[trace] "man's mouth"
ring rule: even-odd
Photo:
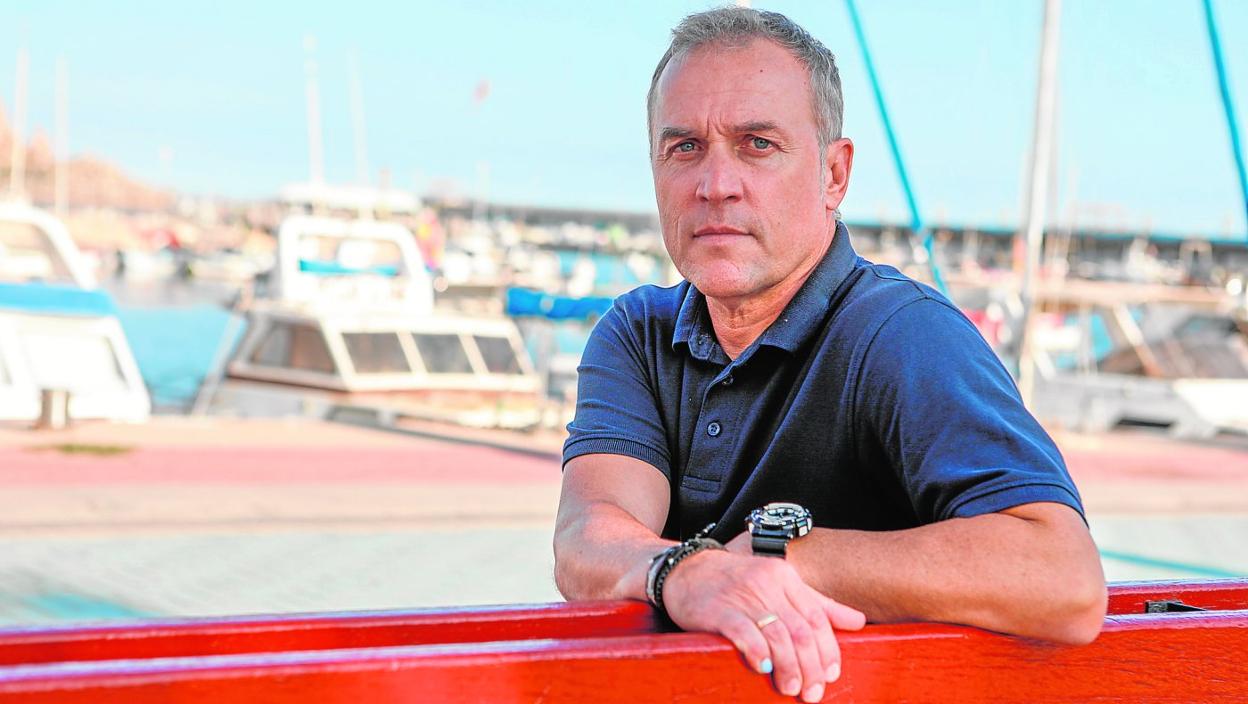
[[[705,225],[695,230],[693,234],[695,238],[699,237],[721,235],[745,235],[749,234],[745,230],[727,225],[713,224],[715,225]]]

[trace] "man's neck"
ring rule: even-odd
[[[806,267],[799,276],[791,277],[762,292],[746,297],[730,299],[706,297],[707,307],[717,340],[728,357],[735,360],[743,351],[756,341],[780,315],[827,253],[826,250]]]

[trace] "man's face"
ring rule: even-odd
[[[835,232],[833,212],[845,193],[853,147],[846,139],[829,146],[827,158],[821,160],[807,68],[786,50],[770,41],[756,40],[742,48],[703,46],[670,62],[658,82],[652,137],[652,164],[659,213],[666,247],[680,273],[708,297],[741,302],[785,282],[803,280],[820,259]]]

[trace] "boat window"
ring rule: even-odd
[[[393,332],[380,332],[376,333],[342,333],[353,367],[357,373],[406,373],[411,371],[397,334]]]
[[[458,335],[452,334],[413,333],[413,337],[423,362],[428,372],[438,374],[469,374],[473,372],[468,356]]]
[[[38,228],[28,223],[0,221],[0,282],[17,283],[32,282],[55,283],[74,283],[73,275],[62,257],[46,234]]]
[[[22,350],[37,387],[75,392],[91,392],[125,390],[126,382],[111,342],[105,336],[69,332],[28,330],[20,334]]]
[[[519,361],[509,340],[503,337],[485,336],[475,335],[474,339],[489,372],[496,374],[520,374],[521,370]]]
[[[402,250],[397,243],[384,240],[331,236],[307,235],[299,242],[300,270],[308,273],[324,275],[369,274],[393,277],[404,273]]]
[[[251,362],[258,365],[304,370],[332,374],[335,370],[331,355],[320,330],[312,326],[284,323],[274,323],[251,357]]]

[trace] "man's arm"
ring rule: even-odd
[[[839,677],[840,658],[832,628],[857,629],[865,623],[865,616],[822,595],[804,582],[794,567],[785,561],[710,550],[689,557],[671,571],[664,588],[664,604],[670,618],[686,630],[718,633],[730,639],[756,671],[774,674],[775,685],[782,693],[811,702],[821,700],[826,683]],[[556,584],[568,599],[611,598],[645,599],[645,578],[650,559],[674,542],[659,538],[670,504],[669,482],[659,471],[642,461],[620,455],[592,454],[574,458],[566,464],[554,539]]]
[[[650,558],[675,543],[659,537],[667,518],[670,503],[667,479],[656,469],[639,460],[622,455],[592,454],[573,458],[566,464],[554,536],[555,578],[560,592],[568,599],[645,599],[645,577]]]
[[[866,613],[872,622],[939,621],[972,625],[1000,632],[1070,644],[1090,643],[1100,631],[1106,611],[1106,588],[1098,552],[1079,514],[1069,507],[1054,503],[1030,503],[995,513],[966,518],[955,518],[907,530],[884,532],[818,529],[790,544],[788,558],[806,582],[823,593]],[[730,542],[731,550],[749,551],[749,536],[744,534]]]
[[[794,543],[794,561],[806,579],[822,591],[866,611],[874,621],[931,620],[968,624],[1018,635],[1070,643],[1087,643],[1099,633],[1105,610],[1105,586],[1098,553],[1079,512],[1079,501],[1056,444],[1024,406],[1011,377],[968,319],[952,305],[934,295],[902,305],[874,332],[858,372],[854,408],[854,429],[864,465],[892,473],[904,488],[921,527],[893,532],[817,531]]]

